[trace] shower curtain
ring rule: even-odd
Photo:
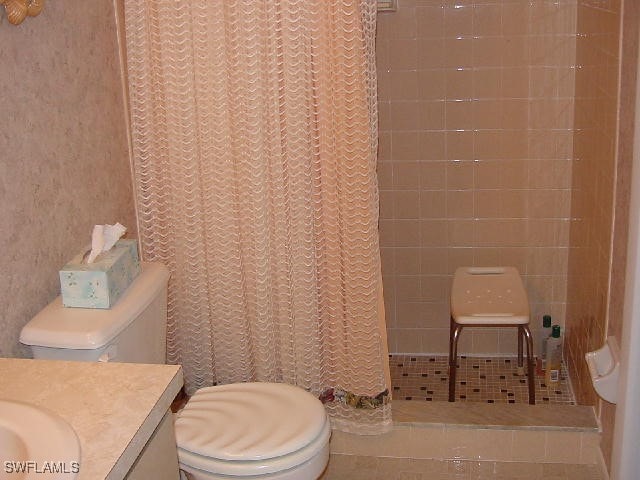
[[[170,269],[168,341],[168,361],[183,364],[187,391],[214,384],[250,381],[287,382],[304,388],[323,400],[336,428],[357,433],[379,433],[391,428],[388,366],[378,240],[378,198],[376,178],[377,118],[374,46],[376,0],[327,1],[323,0],[125,0],[125,29],[133,161],[140,238],[144,260],[164,262]]]

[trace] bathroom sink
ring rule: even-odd
[[[27,403],[0,399],[0,479],[4,480],[51,479],[70,480],[76,478],[80,463],[80,447],[78,438],[74,430],[64,419],[45,409]]]

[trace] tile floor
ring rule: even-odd
[[[327,469],[320,480],[465,480],[605,480],[596,465],[559,464],[514,462],[494,462],[488,461],[480,462],[456,460],[452,461],[428,460],[332,454]]]
[[[517,357],[472,357],[460,356],[456,390],[456,401],[496,403],[528,403],[528,389],[526,377],[517,375]],[[428,401],[448,401],[448,376],[447,371],[448,361],[446,356],[431,356],[392,354],[389,359],[394,399]],[[567,379],[566,370],[563,365],[560,383],[552,387],[544,385],[544,376],[536,376],[536,404],[559,403],[575,405],[574,397]]]

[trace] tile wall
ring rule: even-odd
[[[578,10],[578,27],[581,35],[577,45],[577,60],[580,67],[576,79],[576,101],[573,182],[573,202],[569,267],[569,301],[567,315],[567,344],[576,390],[580,403],[594,404],[597,397],[591,386],[585,362],[581,360],[585,352],[599,348],[606,335],[606,325],[611,252],[610,252],[615,181],[615,149],[616,145],[619,21],[619,5],[614,9],[601,9],[602,2],[581,1]]]
[[[591,385],[586,365],[583,360],[585,352],[599,348],[609,334],[621,340],[629,202],[629,182],[632,158],[640,13],[638,2],[622,2],[618,0],[580,0],[578,4],[577,29],[579,36],[577,51],[576,100],[572,211],[574,215],[570,235],[566,354],[578,403],[596,405],[603,428],[602,450],[606,461],[610,462],[616,406],[598,399]]]
[[[550,313],[561,324],[565,313],[573,133],[576,0],[514,2],[509,0],[399,0],[397,12],[379,14],[377,38],[380,125],[379,176],[381,211],[380,232],[390,352],[443,353],[448,349],[449,291],[453,271],[460,265],[514,265],[522,272],[532,307],[534,335],[544,313]],[[515,335],[512,331],[486,330],[466,331],[461,338],[461,352],[490,354],[515,352]]]
[[[454,425],[418,424],[409,425],[395,424],[391,432],[373,436],[365,436],[336,431],[332,431],[331,453],[387,457],[451,460],[558,463],[583,464],[597,464],[601,459],[598,447],[599,436],[597,432],[528,429],[486,428],[478,428]]]

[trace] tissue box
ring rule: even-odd
[[[118,240],[112,249],[99,255],[92,264],[83,263],[83,258],[90,247],[75,257],[59,271],[61,287],[62,302],[65,307],[95,308],[106,309],[111,308],[125,291],[140,272],[140,265],[137,248],[137,240]]]

